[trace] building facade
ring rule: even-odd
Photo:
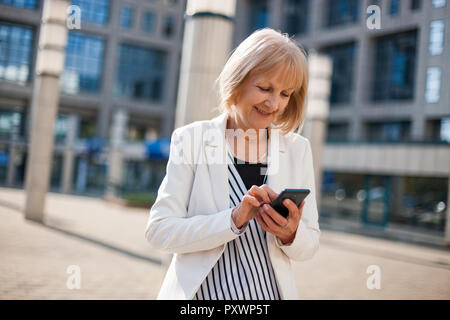
[[[178,75],[183,30],[184,0],[125,1],[115,0],[73,0],[68,11],[72,25],[69,29],[64,68],[60,83],[60,102],[55,129],[55,147],[53,159],[51,181],[52,190],[79,193],[102,194],[106,187],[108,171],[108,146],[114,132],[121,129],[124,148],[123,187],[147,190],[159,185],[163,174],[164,162],[149,159],[144,142],[170,136],[173,126]],[[34,77],[34,69],[44,0],[0,0],[0,160],[0,185],[23,187],[30,121],[30,106]],[[119,112],[124,121],[115,121]]]
[[[449,203],[450,165],[450,44],[450,2],[443,0],[238,0],[234,22],[233,48],[254,30],[268,26],[287,33],[304,46],[307,51],[327,54],[332,58],[333,68],[327,136],[322,163],[323,171],[320,215],[322,226],[409,237],[413,233],[418,241],[450,243]],[[61,80],[61,95],[58,118],[55,129],[56,141],[52,170],[52,187],[56,191],[102,194],[106,188],[108,164],[107,155],[109,142],[112,137],[123,139],[123,166],[122,187],[155,191],[165,173],[165,163],[146,153],[145,141],[169,136],[173,129],[186,0],[73,0],[72,4],[81,8],[81,29],[69,30],[65,68]],[[23,187],[34,68],[42,5],[41,0],[0,0],[0,185]]]

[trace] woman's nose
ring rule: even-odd
[[[276,97],[273,96],[275,95],[271,95],[265,102],[265,106],[270,109],[270,112],[276,111],[278,107],[279,103],[279,102]]]

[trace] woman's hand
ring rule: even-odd
[[[264,184],[265,185],[259,186],[253,185],[248,192],[242,199],[238,206],[235,207],[232,212],[232,218],[236,227],[240,228],[246,224],[252,219],[256,217],[258,208],[263,204],[270,204],[278,196],[271,188]]]
[[[262,229],[278,237],[283,244],[284,245],[292,243],[295,237],[300,220],[302,216],[302,212],[305,201],[304,201],[297,207],[293,201],[289,199],[285,199],[283,202],[284,206],[289,210],[289,214],[287,218],[285,218],[276,211],[269,205],[265,204],[258,209],[256,219]]]

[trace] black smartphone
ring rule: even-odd
[[[310,192],[310,190],[308,189],[284,189],[278,196],[271,204],[272,208],[284,217],[287,218],[289,214],[289,212],[287,208],[282,204],[283,200],[287,198],[292,200],[296,205],[298,207],[300,204],[306,197]]]

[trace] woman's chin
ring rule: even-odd
[[[270,126],[271,122],[272,121],[264,120],[256,120],[251,122],[251,127],[254,129],[265,129]]]

